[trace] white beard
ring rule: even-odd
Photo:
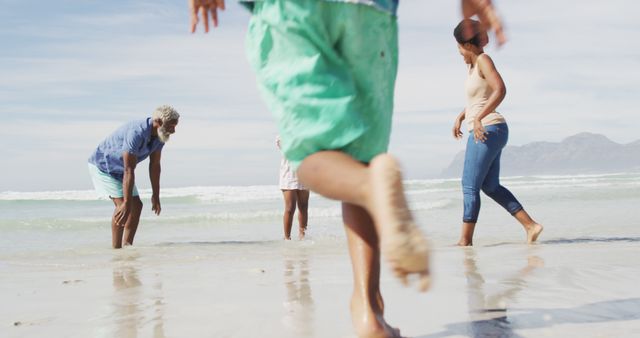
[[[164,127],[159,127],[157,131],[159,140],[163,143],[165,143],[169,140],[171,135],[170,133],[166,131]]]

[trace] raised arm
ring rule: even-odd
[[[494,31],[499,46],[506,42],[506,37],[504,34],[502,22],[498,16],[496,11],[492,4],[491,0],[461,0],[462,9],[462,13],[465,19],[467,19],[475,15],[477,15],[480,21],[489,31]],[[468,30],[469,39],[473,35],[471,26]]]
[[[211,19],[215,28],[218,26],[218,10],[225,10],[225,0],[188,0],[191,17],[191,33],[194,33],[198,24],[200,20],[199,15],[202,15],[202,19],[204,24],[205,33],[209,31],[209,12],[211,15]]]
[[[161,148],[151,153],[149,157],[150,162],[149,165],[149,173],[150,181],[152,188],[152,195],[151,199],[152,203],[152,209],[156,215],[159,215],[161,211],[161,207],[159,195],[160,189],[161,158]]]

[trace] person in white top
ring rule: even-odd
[[[303,239],[306,234],[308,218],[308,203],[310,194],[309,190],[302,185],[299,181],[296,172],[290,165],[287,159],[283,156],[281,160],[280,169],[279,186],[283,194],[285,204],[285,208],[283,217],[284,237],[285,241],[290,239],[293,222],[293,218],[297,207],[298,211],[298,219],[299,225],[298,238]],[[276,145],[281,151],[279,135],[276,138]]]
[[[481,23],[470,19],[465,19],[458,24],[454,31],[459,51],[468,67],[468,76],[465,85],[467,104],[464,110],[457,116],[453,129],[453,136],[457,139],[462,139],[461,125],[463,120],[467,120],[469,135],[466,150],[462,182],[464,207],[462,231],[458,246],[471,246],[473,242],[473,235],[480,209],[480,190],[497,202],[520,222],[526,231],[528,243],[534,243],[544,227],[532,220],[532,219],[512,193],[500,184],[499,177],[501,152],[507,143],[509,130],[506,121],[502,115],[495,110],[506,96],[506,87],[491,58],[484,52],[483,47],[488,44],[488,36]]]

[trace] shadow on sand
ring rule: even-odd
[[[227,241],[198,241],[176,242],[164,242],[153,245],[153,246],[158,247],[165,247],[188,246],[223,246],[230,245],[234,246],[239,245],[245,245],[268,244],[278,244],[282,242],[281,240],[255,241],[236,241],[231,240]]]
[[[548,240],[538,241],[535,245],[539,245],[543,244],[547,245],[568,244],[600,243],[614,243],[627,242],[629,243],[640,242],[640,237],[580,237],[578,238],[561,238]],[[501,242],[482,246],[483,247],[495,247],[509,245],[521,245],[521,242]]]

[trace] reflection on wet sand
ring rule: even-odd
[[[508,304],[515,301],[517,293],[526,287],[525,277],[535,269],[544,266],[544,261],[539,257],[532,255],[528,257],[526,265],[522,268],[512,277],[499,283],[507,287],[500,291],[489,296],[485,295],[485,281],[478,269],[476,259],[476,254],[473,248],[465,249],[464,266],[465,275],[467,280],[468,307],[470,318],[468,333],[473,337],[517,337],[513,330],[508,315]]]
[[[141,320],[141,311],[138,306],[141,300],[141,283],[138,278],[136,269],[132,266],[120,266],[113,269],[113,279],[114,293],[113,304],[114,320],[116,325],[115,332],[116,336],[121,337],[137,337],[138,324]]]
[[[282,320],[286,330],[296,337],[312,337],[314,331],[313,327],[314,305],[309,280],[308,258],[306,254],[298,254],[286,257],[284,258],[284,281],[287,297],[284,303],[284,316]]]
[[[155,282],[153,287],[151,296],[145,294],[145,289],[139,277],[139,269],[136,261],[137,255],[122,255],[113,260],[113,280],[114,294],[112,300],[112,313],[111,317],[114,325],[113,336],[121,338],[134,338],[140,336],[146,337],[150,335],[145,332],[141,333],[149,322],[152,324],[152,337],[159,338],[165,338],[163,317],[164,311],[162,284],[160,278]],[[152,304],[146,304],[150,300]]]

